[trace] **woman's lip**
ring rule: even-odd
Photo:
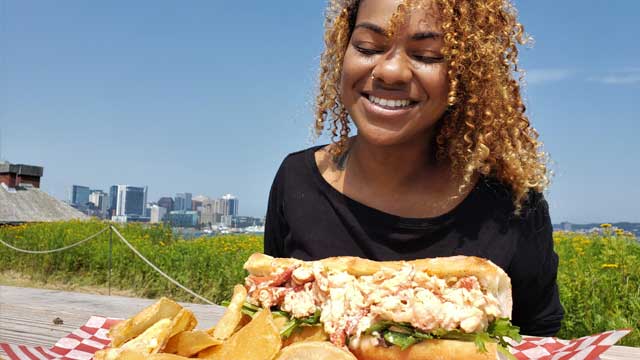
[[[364,94],[362,96],[366,110],[377,115],[389,117],[398,116],[402,116],[410,111],[416,106],[417,102],[412,102],[409,106],[398,108],[393,108],[384,106],[374,103],[370,101],[368,95]]]
[[[367,92],[362,92],[361,95],[367,98],[368,100],[369,96],[373,96],[379,98],[391,100],[408,100],[414,103],[418,102],[419,101],[413,99],[408,96],[399,96],[396,94],[381,93]]]

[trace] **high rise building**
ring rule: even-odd
[[[89,200],[90,193],[91,191],[89,187],[77,185],[72,185],[70,195],[69,201],[70,203],[79,207],[85,207]]]
[[[174,211],[188,211],[192,210],[191,205],[192,207],[192,194],[190,193],[179,193],[175,195],[174,206]]]
[[[219,207],[220,213],[224,216],[234,216],[238,215],[239,202],[238,198],[230,194],[226,194],[220,199],[220,203]]]
[[[220,223],[221,219],[221,213],[216,211],[216,204],[219,203],[219,199],[214,200],[209,199],[203,200],[200,213],[200,224],[202,225],[211,226]]]
[[[202,212],[202,208],[205,203],[210,201],[210,198],[206,196],[202,195],[198,195],[193,197],[192,198],[192,210],[195,211]]]
[[[174,202],[173,198],[169,197],[163,197],[159,199],[157,203],[158,205],[164,208],[169,212],[169,211],[173,211],[174,207]]]
[[[143,217],[146,204],[148,187],[137,187],[126,185],[117,185],[117,199],[116,203],[115,216],[134,216]]]
[[[109,205],[107,217],[108,218],[111,216],[115,216],[116,209],[117,205],[117,200],[118,186],[113,184],[110,188],[109,195]]]
[[[162,222],[168,212],[167,209],[161,206],[157,205],[152,205],[150,209],[151,209],[150,216],[150,223],[158,223]]]
[[[89,202],[91,203],[99,210],[101,217],[105,217],[108,213],[108,210],[110,206],[109,195],[105,192],[101,190],[91,190],[89,197]]]

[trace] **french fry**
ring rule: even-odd
[[[171,338],[164,349],[163,352],[189,357],[209,347],[222,344],[223,342],[214,338],[204,330],[198,331],[185,331],[178,334]]]
[[[304,342],[299,342],[283,348],[277,355],[274,360],[357,360],[355,356],[348,351],[338,347],[327,341],[308,341]]]
[[[221,345],[209,348],[198,353],[198,357],[219,360],[239,359],[246,360],[272,360],[279,351],[281,347],[281,340],[278,328],[274,323],[271,312],[267,308],[259,312],[248,324],[235,333],[226,341]]]
[[[163,297],[157,302],[143,310],[134,316],[113,326],[109,331],[108,336],[112,340],[111,347],[118,347],[130,339],[139,335],[161,319],[173,318],[183,307],[171,300]]]
[[[242,307],[247,297],[247,292],[244,286],[240,285],[235,285],[233,295],[229,305],[222,317],[216,325],[213,333],[213,337],[220,340],[227,340],[235,331],[242,318]]]

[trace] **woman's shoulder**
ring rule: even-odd
[[[530,190],[525,198],[520,205],[520,209],[516,213],[516,205],[514,202],[514,194],[510,186],[502,182],[494,177],[486,176],[479,179],[477,186],[484,196],[484,201],[492,205],[494,209],[498,210],[505,215],[511,220],[529,220],[537,214],[548,212],[548,205],[545,199],[544,194],[534,189]]]
[[[286,155],[282,161],[277,172],[276,177],[276,182],[287,182],[287,179],[298,179],[301,177],[307,178],[313,175],[316,165],[314,161],[314,156],[317,152],[321,152],[324,145],[318,145],[292,152]]]
[[[298,167],[303,166],[307,163],[309,158],[313,157],[314,153],[326,145],[318,145],[303,149],[287,154],[282,161],[279,169],[286,168],[294,168]]]

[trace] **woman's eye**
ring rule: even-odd
[[[355,46],[356,50],[362,54],[367,55],[373,55],[382,53],[384,51],[373,48],[368,48],[360,46]]]
[[[431,64],[440,63],[444,61],[444,57],[425,56],[419,55],[414,55],[413,57],[417,60],[424,63],[429,64]]]

